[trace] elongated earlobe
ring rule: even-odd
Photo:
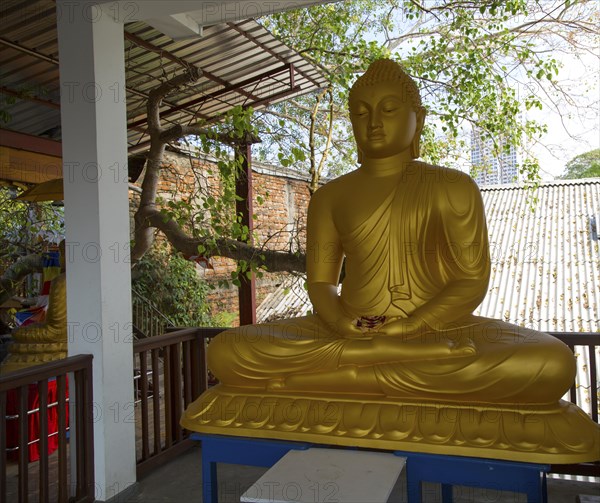
[[[421,134],[417,133],[410,146],[410,150],[411,156],[414,160],[420,157],[420,135]]]
[[[410,151],[412,159],[416,159],[420,157],[420,142],[422,131],[424,126],[424,122],[426,113],[426,110],[423,106],[416,111],[417,117],[417,125],[414,138],[410,146]]]
[[[363,159],[363,155],[362,152],[358,146],[357,147],[357,160],[358,164],[362,164]]]

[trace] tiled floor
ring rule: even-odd
[[[130,497],[121,500],[125,503],[157,503],[202,502],[202,487],[200,459],[200,449],[196,447],[191,449],[176,460],[158,469],[140,481]],[[256,482],[266,470],[265,468],[219,464],[219,503],[238,503],[241,495]],[[600,484],[550,479],[548,483],[549,503],[575,503],[578,495],[590,495],[600,499]],[[454,498],[457,503],[525,503],[525,496],[516,493],[488,490],[477,490],[465,487],[454,487]],[[423,488],[424,502],[429,503],[441,502],[439,488],[432,484]],[[405,482],[401,477],[389,500],[396,503],[406,502],[405,489]],[[344,503],[332,496],[328,501],[332,503]]]

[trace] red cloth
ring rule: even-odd
[[[58,435],[49,435],[58,431],[58,405],[47,408],[48,426],[48,456],[58,448]],[[19,427],[19,419],[7,419],[6,425],[7,445],[7,449],[18,447]],[[39,411],[28,415],[28,441],[31,442],[39,439],[40,421]],[[7,393],[7,416],[15,415],[19,415],[18,394],[15,388]],[[28,410],[39,409],[39,393],[37,384],[30,384],[28,391]],[[47,405],[58,402],[56,379],[48,380]],[[29,455],[29,462],[35,461],[39,459],[39,441],[34,443],[30,443],[28,447]],[[7,452],[8,459],[13,460],[18,459],[18,450]],[[68,406],[68,402],[66,405],[66,424],[69,425]],[[68,380],[66,386],[66,397],[68,397]]]

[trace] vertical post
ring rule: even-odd
[[[135,457],[135,424],[128,419],[133,406],[133,354],[131,340],[131,309],[129,247],[130,236],[129,223],[123,20],[114,20],[110,11],[92,3],[57,0],[58,43],[60,58],[60,82],[64,189],[65,195],[66,258],[69,354],[93,354],[94,463],[97,501],[106,501],[136,482]]]
[[[7,393],[4,391],[0,391],[0,432],[4,432],[0,436],[0,459],[6,460],[6,430],[6,420],[7,398]],[[4,501],[6,497],[7,487],[6,469],[2,468],[0,471],[0,501]]]
[[[38,418],[39,418],[39,478],[39,501],[46,503],[49,501],[48,486],[49,477],[48,476],[48,450],[49,416],[53,411],[52,409],[48,410],[48,379],[43,379],[37,383],[38,388],[39,404]]]
[[[243,160],[241,170],[236,180],[236,194],[241,199],[236,202],[236,214],[242,214],[242,224],[248,227],[250,236],[253,231],[253,194],[251,160],[251,142],[245,142],[236,146],[236,156],[241,156]],[[253,274],[251,280],[244,273],[239,275],[239,279],[241,283],[239,290],[239,305],[240,325],[256,324],[256,309],[255,278]]]

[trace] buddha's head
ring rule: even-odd
[[[349,102],[350,116],[359,152],[359,163],[362,155],[371,158],[385,158],[393,156],[409,149],[410,158],[419,158],[419,143],[425,116],[425,110],[421,103],[419,91],[415,83],[399,64],[388,59],[380,59],[372,63],[364,74],[356,80],[350,91]]]

